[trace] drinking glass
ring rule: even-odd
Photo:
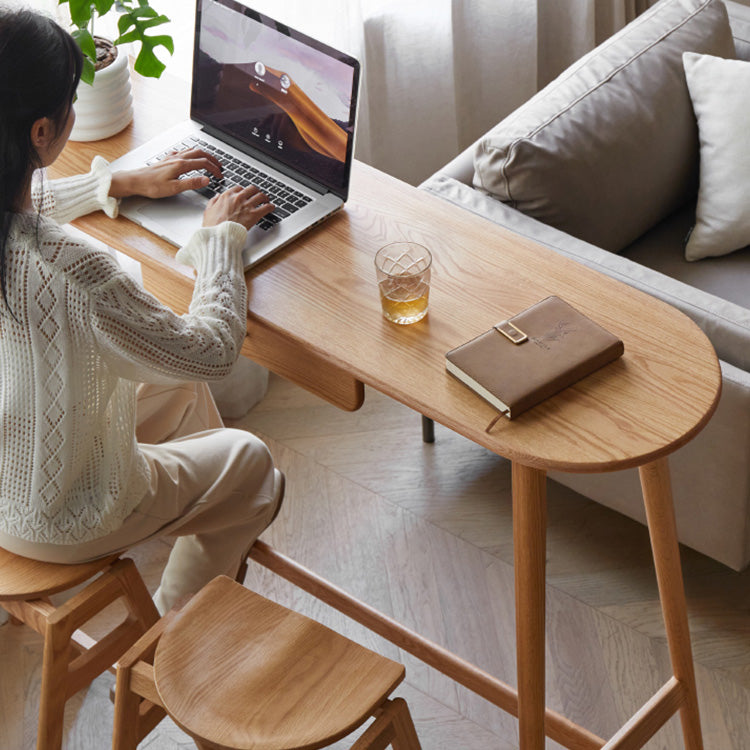
[[[402,325],[412,324],[422,319],[427,314],[432,258],[430,251],[418,243],[401,241],[388,244],[381,248],[375,256],[375,264],[383,314],[387,320]]]

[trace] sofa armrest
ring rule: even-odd
[[[474,155],[478,142],[476,142],[460,153],[439,170],[438,174],[445,176],[470,187],[472,186],[475,171],[474,162]]]

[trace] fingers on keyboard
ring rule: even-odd
[[[210,180],[208,185],[197,189],[198,193],[210,198],[232,187],[244,188],[253,185],[263,192],[271,203],[275,204],[275,210],[261,219],[258,226],[264,230],[268,230],[312,201],[311,197],[288,185],[271,175],[263,172],[253,166],[244,163],[236,157],[197,137],[192,137],[177,144],[151,159],[149,163],[158,161],[173,153],[185,150],[198,148],[214,157],[223,166],[221,179],[206,171],[192,171],[183,175],[181,179],[198,175],[207,175]]]

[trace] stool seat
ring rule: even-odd
[[[101,571],[109,567],[120,555],[115,554],[89,562],[78,564],[59,564],[43,562],[19,556],[0,547],[0,600],[26,600],[45,597],[70,589],[88,580]]]
[[[169,624],[158,643],[154,657],[154,682],[166,712],[190,735],[220,746],[246,750],[284,750],[325,747],[345,736],[369,718],[404,678],[404,667],[353,642],[317,622],[277,604],[222,576],[206,585]]]
[[[224,575],[205,585],[182,610],[172,610],[151,627],[118,662],[112,750],[133,750],[167,715],[187,733],[201,750],[313,750],[329,746],[363,726],[350,750],[421,750],[406,700],[389,695],[404,678],[404,666],[355,643],[315,621],[252,592]]]

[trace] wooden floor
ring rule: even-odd
[[[264,539],[369,603],[514,685],[512,541],[509,463],[438,426],[435,445],[422,444],[419,416],[370,390],[360,412],[345,414],[273,376],[267,398],[237,425],[264,436],[288,479],[286,505]],[[645,528],[550,481],[548,548],[548,704],[603,736],[609,736],[667,678],[668,660]],[[747,750],[750,746],[750,573],[737,574],[687,549],[683,554],[706,750]],[[407,664],[407,681],[399,692],[409,701],[424,750],[504,750],[517,747],[516,721],[333,611],[252,565],[245,584]],[[40,638],[26,629],[6,625],[0,628],[0,749],[33,749],[41,657]],[[109,747],[112,715],[109,693],[113,678],[106,674],[68,703],[66,750],[98,750]],[[132,553],[153,591],[170,547],[162,540]],[[193,747],[188,738],[166,721],[141,746],[153,750]],[[678,721],[674,720],[647,746],[650,750],[682,749]]]

